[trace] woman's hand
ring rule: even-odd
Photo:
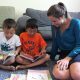
[[[67,57],[58,61],[57,62],[58,68],[61,70],[66,70],[68,68],[69,62],[71,59],[70,57]]]

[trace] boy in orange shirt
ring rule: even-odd
[[[46,48],[47,44],[46,43],[42,37],[40,33],[39,35],[38,31],[37,33],[38,27],[35,23],[35,19],[31,19],[27,20],[31,22],[29,23],[27,23],[26,28],[26,32],[21,33],[20,36],[21,43],[22,43],[20,55],[18,57],[17,55],[16,61],[22,65],[18,65],[16,68],[16,69],[20,69],[32,67],[42,64],[48,60],[49,60],[49,56],[50,55],[46,54]]]

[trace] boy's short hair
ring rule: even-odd
[[[37,20],[35,18],[31,18],[27,20],[26,24],[37,24]]]
[[[26,23],[26,29],[29,28],[33,28],[31,29],[37,28],[38,30],[37,20],[33,18],[29,19],[28,19]]]
[[[16,28],[16,23],[14,19],[8,18],[9,19],[5,19],[3,23],[3,29],[6,28],[10,29],[11,28]]]

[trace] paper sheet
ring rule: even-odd
[[[10,80],[26,80],[26,75],[24,74],[11,74]]]
[[[43,69],[43,71],[39,70],[41,71],[37,70],[28,70],[27,79],[28,80],[48,80],[48,76],[47,72],[44,71]]]

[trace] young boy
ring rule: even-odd
[[[14,20],[9,18],[10,19],[5,19],[3,23],[3,32],[0,32],[0,39],[1,37],[0,44],[0,59],[1,57],[0,62],[0,68],[5,69],[11,70],[15,70],[15,67],[10,65],[15,62],[15,56],[19,53],[20,49],[20,45],[21,45],[19,37],[16,35],[15,36],[16,22]]]
[[[46,43],[40,34],[37,32],[38,28],[38,27],[35,22],[37,20],[33,19],[29,19],[27,22],[26,28],[26,32],[21,33],[20,35],[20,39],[22,44],[21,49],[22,50],[19,56],[17,56],[16,61],[21,64],[23,65],[19,65],[15,68],[18,69],[20,69],[32,67],[42,64],[48,60],[49,60],[49,56],[50,55],[46,54],[46,49],[45,51],[47,44]]]

